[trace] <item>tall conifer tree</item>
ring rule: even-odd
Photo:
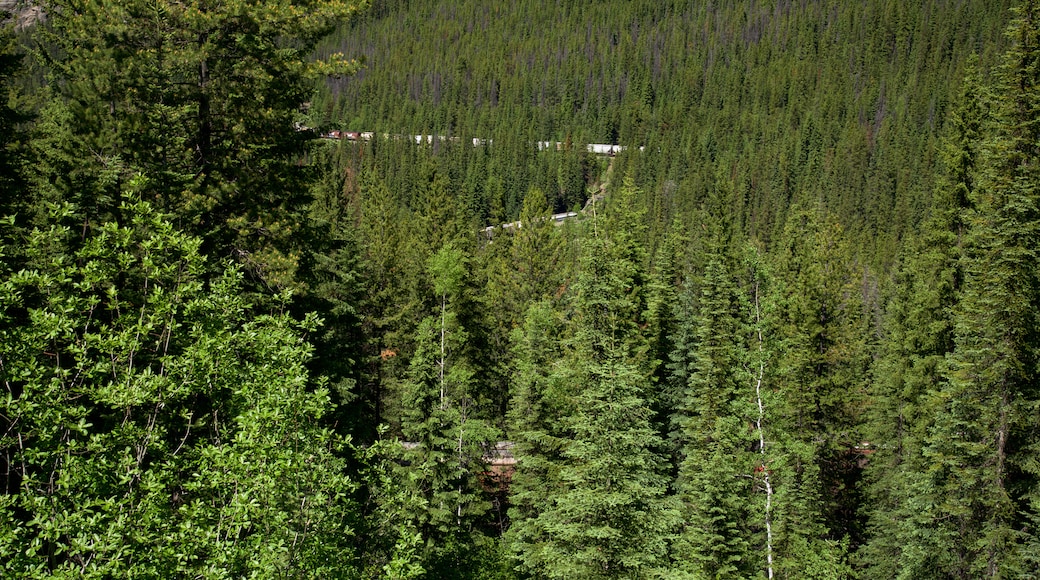
[[[860,442],[856,430],[866,377],[861,308],[858,294],[852,284],[851,257],[840,227],[812,210],[799,209],[789,217],[774,266],[777,272],[784,272],[784,281],[777,284],[774,301],[778,356],[769,378],[779,397],[775,435],[779,440],[778,460],[774,467],[777,490],[776,518],[778,570],[785,575],[822,567],[836,571],[846,569],[843,540],[856,534],[856,512],[849,509],[856,504],[856,483],[859,474],[854,449]]]
[[[28,116],[18,108],[21,104],[18,99],[20,92],[16,88],[17,74],[22,68],[22,55],[18,53],[9,24],[0,24],[0,193],[0,218],[6,218],[17,213],[26,214],[26,184],[24,178],[23,160],[25,153],[25,132],[18,126],[28,120]],[[0,10],[0,19],[5,18],[5,13]],[[11,231],[5,231],[3,235],[8,235]],[[0,242],[8,241],[0,237]],[[25,220],[25,214],[20,219]]]
[[[753,574],[759,562],[752,558],[752,547],[760,544],[755,537],[758,522],[751,522],[753,472],[757,458],[752,452],[752,433],[746,428],[752,418],[751,398],[747,391],[750,380],[747,364],[748,355],[738,298],[730,270],[720,254],[715,253],[709,259],[704,277],[700,284],[696,313],[684,321],[693,339],[686,352],[680,351],[673,356],[673,368],[681,371],[676,378],[686,384],[680,385],[685,396],[681,411],[681,461],[677,485],[679,496],[683,502],[684,530],[675,553],[678,566],[690,572],[693,577],[742,578]],[[687,293],[694,289],[688,284]]]
[[[416,332],[416,351],[411,359],[404,394],[402,429],[411,450],[404,456],[411,463],[406,468],[426,506],[425,512],[416,514],[426,547],[427,568],[443,575],[450,573],[465,574],[465,561],[478,535],[477,526],[489,507],[476,478],[484,469],[484,450],[488,444],[497,441],[497,435],[486,419],[486,403],[477,383],[475,365],[466,352],[468,334],[458,311],[463,305],[469,258],[465,253],[449,244],[432,256],[428,266],[438,304],[435,313],[423,319]]]
[[[310,133],[295,124],[319,77],[353,72],[358,65],[337,55],[315,61],[310,56],[318,41],[362,5],[361,1],[186,2],[48,0],[41,3],[50,17],[38,33],[58,106],[44,110],[67,138],[51,141],[50,157],[64,162],[41,175],[40,183],[62,199],[75,198],[86,218],[103,218],[118,211],[117,183],[127,178],[126,166],[149,175],[147,196],[173,215],[179,226],[204,238],[204,253],[238,260],[270,287],[293,286],[302,251],[298,245],[311,174],[302,160]],[[101,182],[84,191],[83,183]]]
[[[980,172],[963,255],[964,286],[953,319],[954,349],[944,368],[945,383],[938,392],[938,415],[924,451],[938,474],[942,500],[936,518],[951,525],[958,537],[958,558],[950,562],[947,573],[955,577],[1008,577],[1027,572],[1036,560],[1036,520],[1026,516],[1036,513],[1040,474],[1037,458],[1036,411],[1040,395],[1036,388],[1040,358],[1040,263],[1035,249],[1040,247],[1040,28],[1040,4],[1029,0],[1017,8],[1008,36],[1013,42],[998,73],[993,128],[983,147],[985,164]]]
[[[885,308],[885,332],[873,373],[868,425],[865,434],[872,453],[867,471],[869,499],[863,507],[869,517],[869,541],[859,556],[862,564],[878,576],[944,577],[961,548],[958,531],[936,512],[943,500],[932,457],[922,454],[944,398],[944,360],[954,349],[954,315],[964,280],[962,254],[976,188],[983,132],[990,120],[988,111],[991,98],[973,69],[968,70],[957,108],[951,116],[943,158],[947,173],[935,188],[930,216],[919,239],[908,242],[903,261],[893,281],[893,290]]]
[[[569,440],[570,433],[558,419],[573,413],[573,403],[569,396],[569,366],[563,364],[564,347],[561,340],[564,329],[563,317],[546,301],[531,304],[522,326],[512,333],[513,352],[516,366],[508,415],[508,434],[514,444],[513,451],[517,464],[510,485],[510,527],[504,539],[515,560],[526,570],[539,570],[548,565],[543,547],[549,538],[538,517],[564,488],[558,474],[562,463],[562,452]]]
[[[576,328],[566,364],[571,370],[564,389],[571,400],[570,414],[560,420],[570,439],[563,446],[557,474],[560,491],[552,497],[533,523],[544,539],[533,551],[529,566],[537,574],[552,578],[596,578],[643,577],[666,565],[667,542],[677,518],[665,497],[664,465],[658,451],[661,445],[645,395],[649,387],[650,369],[645,358],[647,345],[637,326],[640,311],[631,296],[638,294],[639,267],[631,258],[630,233],[622,233],[615,242],[612,229],[586,240],[576,298]]]

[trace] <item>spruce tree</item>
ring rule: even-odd
[[[408,371],[408,353],[414,351],[414,333],[419,323],[428,313],[425,296],[426,291],[418,281],[427,279],[425,262],[428,258],[428,250],[419,246],[414,233],[416,221],[397,195],[380,179],[364,179],[361,183],[361,206],[358,229],[365,293],[357,305],[362,321],[362,331],[365,338],[361,393],[369,392],[374,403],[374,423],[399,424],[401,398],[400,385]]]
[[[312,135],[297,122],[317,80],[329,74],[348,74],[358,65],[337,55],[315,60],[310,57],[318,41],[359,8],[359,3],[336,0],[331,2],[184,2],[47,0],[41,3],[49,16],[46,24],[36,32],[56,104],[43,110],[65,138],[52,140],[48,155],[64,163],[59,166],[42,165],[38,183],[60,199],[76,201],[88,221],[118,214],[117,182],[129,175],[119,167],[133,167],[149,175],[147,196],[176,218],[178,226],[203,238],[203,253],[238,260],[265,285],[292,288],[302,252],[297,244],[313,174],[302,160]]]
[[[675,550],[676,564],[694,577],[737,578],[747,577],[760,567],[751,547],[762,543],[755,537],[759,522],[752,522],[754,469],[757,458],[752,451],[752,435],[746,427],[752,418],[751,398],[747,395],[752,376],[748,373],[748,354],[739,301],[730,270],[720,254],[710,256],[699,290],[696,313],[682,322],[690,328],[684,333],[692,338],[687,348],[673,354],[673,368],[684,398],[680,414],[681,461],[677,483],[678,495],[683,502],[684,530]],[[685,293],[695,291],[688,283]]]
[[[538,517],[563,489],[559,476],[563,450],[569,440],[570,432],[562,426],[559,418],[574,413],[569,395],[568,367],[562,363],[564,323],[563,317],[546,301],[531,304],[522,326],[512,333],[512,339],[515,370],[507,422],[508,435],[513,444],[513,454],[517,462],[510,483],[510,526],[503,540],[521,568],[530,571],[540,570],[548,564],[543,548],[548,536]]]
[[[954,350],[954,316],[964,280],[962,257],[979,169],[983,132],[990,120],[988,110],[992,97],[981,84],[977,70],[969,69],[955,110],[951,116],[943,157],[946,173],[936,186],[930,215],[919,238],[910,242],[892,283],[892,294],[885,305],[884,335],[873,373],[868,425],[865,434],[872,454],[867,468],[869,541],[858,556],[863,566],[880,576],[943,577],[959,556],[962,545],[957,539],[960,533],[935,511],[942,503],[942,491],[929,458],[923,452],[944,397],[944,359]]]
[[[27,195],[24,171],[25,144],[26,136],[21,126],[29,120],[29,116],[21,109],[20,92],[17,88],[18,76],[22,69],[23,55],[18,53],[13,35],[8,25],[0,25],[0,111],[0,193],[0,217],[5,219],[20,213],[20,221],[24,222],[27,213],[26,200]],[[4,235],[12,234],[12,230],[5,230]],[[10,242],[10,240],[0,238],[0,242]],[[0,10],[0,19],[4,18],[4,13]]]
[[[540,189],[530,189],[525,197],[519,221],[506,228],[493,230],[482,250],[483,274],[485,278],[482,303],[488,315],[490,348],[486,356],[502,377],[519,376],[513,362],[516,356],[524,356],[515,350],[514,333],[525,325],[529,307],[543,302],[550,307],[554,303],[559,303],[565,282],[563,237],[559,227],[553,222],[545,195]],[[511,381],[507,378],[500,383],[503,407],[508,407],[508,398],[516,396],[517,381]]]
[[[487,418],[487,405],[477,384],[475,367],[466,351],[468,334],[458,311],[464,303],[462,298],[468,274],[467,256],[453,245],[446,245],[431,257],[428,266],[438,304],[436,313],[424,318],[416,332],[416,350],[411,360],[404,390],[402,430],[410,448],[405,457],[410,463],[405,469],[426,505],[426,510],[416,515],[424,543],[427,568],[443,576],[448,573],[465,574],[465,561],[479,539],[479,524],[489,507],[476,478],[485,470],[484,450],[498,438]]]
[[[860,300],[852,282],[851,257],[840,227],[814,211],[802,209],[789,216],[773,268],[786,274],[774,290],[775,326],[779,350],[770,377],[779,399],[777,431],[779,458],[774,468],[777,490],[777,543],[779,572],[784,576],[820,566],[841,570],[845,565],[843,539],[854,539],[858,533],[857,504],[859,469],[854,453],[859,441],[858,427],[866,375],[866,364]]]
[[[943,371],[944,383],[937,393],[937,417],[923,452],[937,476],[941,498],[936,519],[950,524],[959,538],[957,558],[949,563],[948,574],[955,577],[1006,577],[1026,573],[1035,559],[1035,519],[1039,471],[1036,466],[1037,443],[1034,414],[1040,396],[1036,389],[1040,339],[1040,281],[1036,250],[1040,245],[1040,214],[1036,188],[1040,180],[1040,156],[1036,147],[1040,136],[1040,34],[1038,2],[1028,1],[1018,8],[1008,34],[1013,43],[998,72],[993,131],[984,143],[984,167],[980,171],[961,262],[964,274],[963,289],[953,317],[953,351],[947,358]]]
[[[631,298],[639,267],[631,261],[628,247],[602,234],[585,242],[576,299],[576,325],[567,363],[571,373],[565,386],[572,412],[560,420],[570,439],[563,446],[557,474],[560,491],[550,498],[533,523],[543,538],[532,558],[532,572],[551,578],[631,578],[648,576],[666,565],[667,542],[677,518],[665,495],[664,464],[659,454],[660,442],[645,395],[649,385],[649,370],[645,358],[646,344],[636,324],[640,312]]]
[[[654,421],[667,444],[671,437],[670,415],[680,407],[669,381],[669,360],[673,352],[673,341],[681,323],[680,289],[683,267],[686,236],[681,233],[681,228],[676,220],[664,236],[655,254],[648,282],[646,311],[643,316],[645,323],[644,334],[648,340],[648,357],[656,362],[653,378],[654,389],[647,396],[655,413]],[[674,455],[674,446],[669,444],[669,452]]]

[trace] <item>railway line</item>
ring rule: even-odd
[[[414,142],[418,144],[432,144],[436,142],[448,142],[457,143],[461,141],[460,137],[427,134],[419,135],[398,135],[383,133],[380,138],[388,140],[393,139],[401,139]],[[319,133],[320,138],[328,140],[341,140],[366,142],[375,139],[376,133],[369,132],[332,130],[325,133]],[[585,146],[587,151],[595,155],[614,157],[619,153],[628,150],[626,145],[590,143]],[[567,145],[563,142],[539,141],[534,144],[539,151],[546,150],[563,150]],[[493,145],[493,139],[477,138],[471,138],[471,144],[475,147]],[[309,128],[300,126],[298,130],[310,130]],[[643,151],[646,147],[639,147],[638,151]]]

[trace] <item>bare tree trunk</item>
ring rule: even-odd
[[[757,281],[754,286],[754,297],[755,319],[759,358],[758,363],[758,371],[755,383],[756,399],[759,414],[756,423],[756,428],[759,438],[759,450],[763,458],[762,474],[767,496],[764,515],[767,543],[766,547],[767,565],[767,577],[771,580],[774,576],[771,519],[771,504],[773,492],[768,465],[764,432],[762,424],[764,419],[764,405],[761,394],[764,372],[764,343],[759,302],[759,287]]]
[[[442,296],[441,320],[440,329],[440,357],[438,362],[439,370],[440,400],[440,409],[445,410],[445,380],[446,352],[445,346],[446,334],[445,324],[446,312],[446,296]]]

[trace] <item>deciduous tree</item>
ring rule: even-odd
[[[119,211],[126,221],[100,223],[81,241],[73,207],[52,206],[50,226],[31,233],[26,254],[32,269],[5,271],[0,284],[0,366],[4,486],[0,501],[0,549],[6,556],[0,566],[9,575],[22,577],[205,576],[350,576],[355,552],[349,540],[355,510],[349,497],[355,488],[338,453],[346,443],[319,425],[329,406],[327,390],[305,370],[311,351],[303,337],[321,324],[314,315],[299,323],[286,315],[253,317],[240,291],[242,274],[232,266],[220,277],[204,282],[207,267],[199,252],[200,240],[180,232],[134,192],[124,197]]]

